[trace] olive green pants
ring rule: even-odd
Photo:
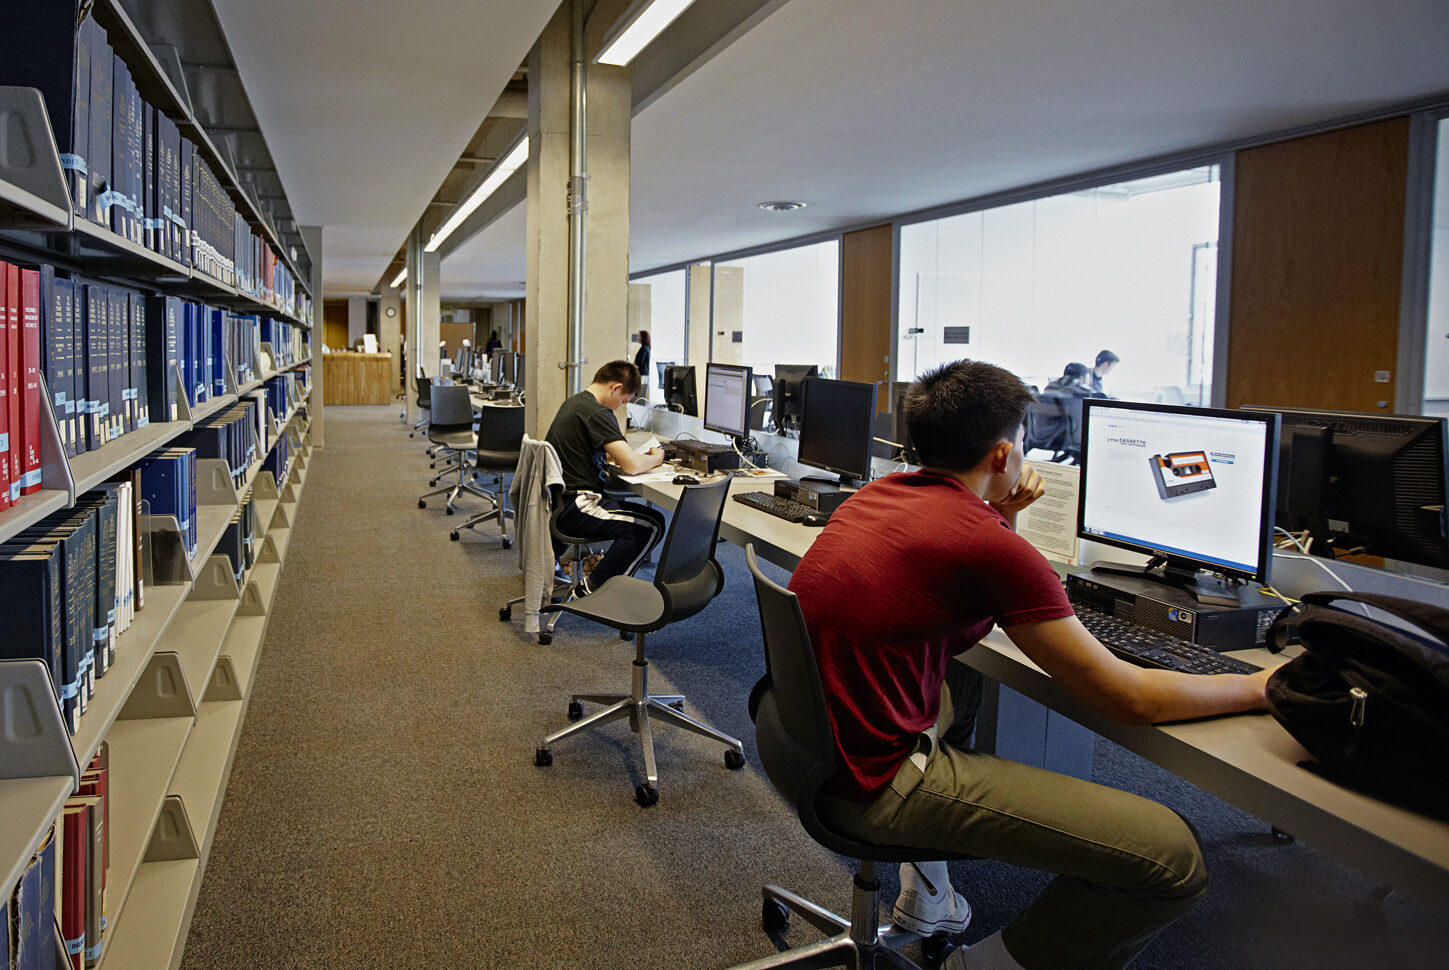
[[[1207,874],[1195,835],[1185,821],[1166,807],[1141,797],[965,748],[980,697],[980,675],[961,663],[951,663],[943,692],[937,745],[924,738],[917,749],[927,757],[906,760],[887,789],[866,806],[828,797],[823,809],[847,833],[868,841],[916,846],[992,859],[1058,874],[1034,902],[1003,929],[1003,940],[1014,959],[1029,970],[1125,967],[1167,923],[1184,913],[1206,889]]]

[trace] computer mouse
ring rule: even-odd
[[[672,483],[678,485],[699,485],[699,479],[692,475],[684,474],[679,474],[672,479]]]
[[[827,524],[830,516],[826,513],[817,511],[808,513],[800,520],[800,524],[813,527],[822,527]]]

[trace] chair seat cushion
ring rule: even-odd
[[[605,583],[603,587],[587,596],[567,603],[544,605],[539,612],[546,613],[563,611],[581,616],[626,632],[650,632],[658,627],[664,613],[664,600],[659,590],[650,582],[631,576],[616,576]]]
[[[440,434],[436,433],[429,433],[429,440],[457,450],[471,450],[476,440],[475,436],[469,431],[460,431]]]

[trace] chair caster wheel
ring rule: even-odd
[[[418,508],[425,509],[427,505],[425,500],[420,499],[418,502]]]
[[[634,641],[634,635],[630,633],[621,630],[619,635],[621,640],[626,641]]]
[[[789,910],[783,903],[773,899],[768,899],[763,902],[761,912],[761,923],[763,931],[770,933],[783,931],[788,924]]]
[[[447,515],[451,516],[451,515],[455,514],[455,509],[450,506],[445,509]]]
[[[450,532],[450,541],[459,541],[460,537],[460,533],[456,530]]]
[[[499,609],[499,620],[502,622],[507,622],[511,620],[511,607],[506,606]]]
[[[642,807],[650,807],[657,803],[658,799],[658,792],[656,788],[646,785],[638,785],[635,790],[635,801]]]
[[[937,933],[922,940],[921,949],[924,962],[930,967],[939,967],[955,948],[948,935],[944,933]]]
[[[535,766],[542,767],[552,766],[553,760],[552,754],[550,749],[541,747],[536,749],[535,754]]]
[[[731,770],[740,770],[745,764],[745,759],[743,755],[733,749],[729,749],[725,751],[724,762],[727,768]]]
[[[567,715],[571,721],[578,721],[583,715],[583,710],[581,702],[573,700],[568,704]]]
[[[512,547],[512,541],[506,537],[502,539],[502,548],[508,549]]]
[[[540,632],[538,635],[538,643],[541,645],[550,645],[552,641],[552,634],[549,632]]]
[[[682,713],[685,709],[685,703],[683,699],[671,702],[668,706]]]
[[[437,479],[433,479],[429,481],[429,487],[436,487],[437,483]]]

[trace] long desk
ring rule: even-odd
[[[1449,824],[1344,789],[1298,766],[1308,753],[1268,714],[1250,714],[1155,726],[1129,727],[1114,723],[1086,707],[1032,663],[999,628],[959,658],[996,681],[1177,774],[1178,776],[1388,885],[1449,911]],[[754,543],[760,557],[786,569],[795,568],[820,529],[797,525],[732,501],[727,500],[720,535],[735,544]],[[645,499],[672,509],[683,487],[667,483],[646,483],[633,486]],[[1283,661],[1265,650],[1251,650],[1233,654],[1265,668]],[[769,480],[736,479],[730,489],[770,489]]]

